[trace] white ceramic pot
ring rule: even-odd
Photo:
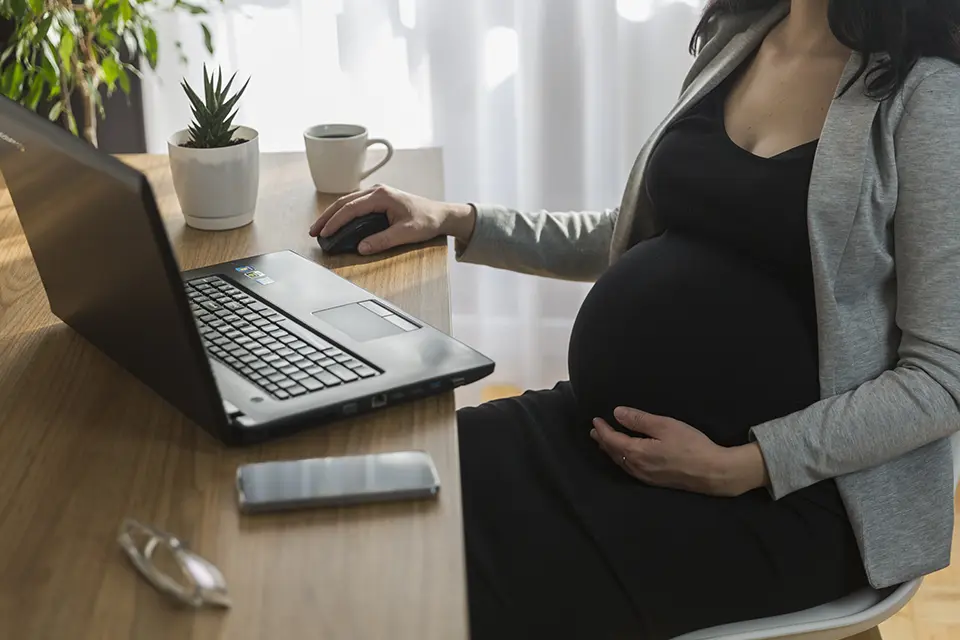
[[[225,230],[240,227],[252,222],[255,213],[259,186],[259,153],[258,132],[252,128],[240,126],[234,133],[234,138],[247,139],[244,143],[228,147],[209,149],[198,149],[179,146],[191,139],[187,130],[178,131],[167,141],[174,187],[188,226],[204,230]]]

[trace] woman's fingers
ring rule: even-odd
[[[313,224],[310,228],[309,234],[314,237],[319,236],[333,216],[342,210],[344,206],[357,199],[370,194],[374,189],[365,189],[367,190],[358,191],[345,195],[339,198],[324,211]]]
[[[346,224],[356,218],[375,212],[385,212],[387,204],[376,191],[372,191],[347,203],[328,220],[321,232],[321,236],[327,237],[335,233]]]

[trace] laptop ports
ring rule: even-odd
[[[386,394],[380,394],[373,397],[371,401],[371,407],[375,409],[380,408],[386,406],[388,402]]]

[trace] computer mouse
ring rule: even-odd
[[[358,245],[364,238],[387,229],[390,225],[386,213],[371,213],[351,220],[329,237],[317,237],[318,243],[324,253],[329,254],[356,253]]]

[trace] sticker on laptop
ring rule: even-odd
[[[272,284],[276,281],[268,277],[260,277],[262,278],[258,278],[254,281],[262,285],[267,285]]]
[[[253,271],[254,271],[253,267],[247,266],[241,266],[243,267],[239,267],[235,268],[236,271],[240,273],[247,273]]]
[[[251,279],[255,279],[265,277],[266,274],[259,271],[253,270],[255,271],[246,272],[243,274],[247,277]]]

